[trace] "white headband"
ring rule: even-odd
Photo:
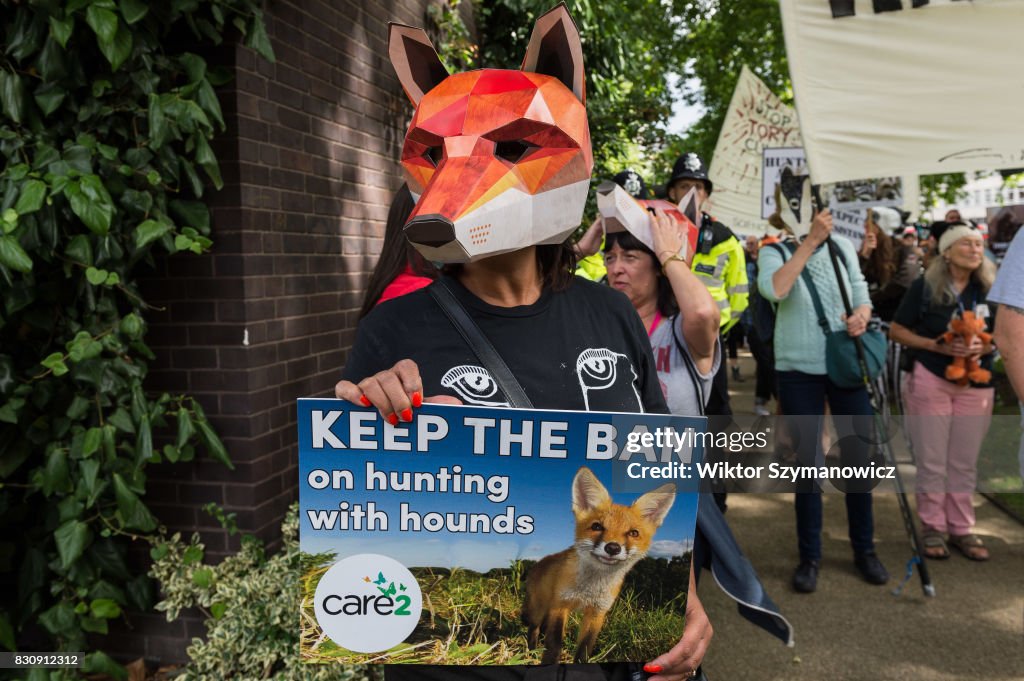
[[[939,240],[939,254],[944,253],[955,243],[961,239],[967,237],[981,237],[977,230],[967,225],[963,224],[951,227],[944,231]]]

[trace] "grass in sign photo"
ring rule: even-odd
[[[314,595],[319,581],[330,565],[319,563],[302,579],[301,654],[304,661],[314,663],[355,663],[489,665],[541,664],[546,647],[531,648],[523,611],[529,572],[538,561],[516,560],[507,568],[498,568],[482,573],[462,569],[410,568],[422,591],[423,607],[419,623],[407,640],[388,650],[374,653],[357,653],[340,647],[322,632],[314,613]],[[690,553],[669,559],[646,557],[638,561],[626,575],[620,591],[606,617],[588,661],[595,662],[614,660],[646,660],[666,651],[676,644],[683,630],[690,562]],[[583,617],[575,612],[570,615],[562,637],[559,661],[571,662],[578,643]]]

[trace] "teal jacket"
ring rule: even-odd
[[[811,297],[802,276],[797,279],[786,297],[775,296],[772,276],[785,263],[778,247],[763,247],[758,253],[758,291],[765,299],[778,304],[774,335],[775,369],[781,371],[798,371],[809,374],[826,375],[825,348],[825,336],[820,327]],[[828,249],[823,244],[812,254],[806,265],[827,313],[830,328],[835,331],[842,331],[846,326],[841,317],[845,312]],[[852,306],[870,305],[868,287],[859,267],[858,256],[852,243],[844,237],[833,235],[832,239],[843,253],[840,265],[847,291],[851,296]],[[790,251],[786,250],[786,260],[790,259]]]

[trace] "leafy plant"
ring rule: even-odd
[[[301,575],[324,561],[324,557],[299,553],[297,505],[292,505],[282,525],[282,550],[268,559],[262,542],[250,536],[243,537],[241,550],[215,566],[202,563],[205,549],[195,533],[187,543],[177,534],[157,541],[152,550],[153,564],[150,574],[159,581],[165,599],[156,606],[172,622],[184,608],[198,607],[207,616],[207,640],[195,639],[188,650],[190,662],[181,669],[180,679],[274,679],[280,681],[372,681],[368,667],[337,664],[308,664],[299,655],[299,613]],[[231,518],[220,513],[219,520],[233,534],[237,531]],[[206,508],[216,515],[219,510],[211,505]],[[380,681],[380,674],[373,674],[373,681]]]
[[[681,36],[685,26],[677,19],[690,4],[681,0],[608,0],[600,2],[589,0],[569,0],[567,6],[581,33],[585,69],[588,115],[594,148],[594,177],[596,182],[607,179],[629,164],[651,172],[655,168],[647,166],[666,142],[665,124],[670,117],[674,97],[668,74],[681,71],[688,57]],[[477,26],[480,37],[480,64],[486,67],[518,69],[521,64],[535,20],[555,4],[549,0],[495,0],[477,6]]]
[[[133,574],[125,559],[127,541],[152,534],[158,523],[145,504],[147,464],[192,460],[200,444],[211,457],[230,467],[228,455],[196,400],[186,396],[148,393],[143,386],[153,354],[145,343],[147,306],[134,282],[140,265],[152,263],[155,254],[202,253],[210,247],[210,216],[202,200],[207,185],[222,186],[219,165],[208,140],[226,127],[214,88],[228,77],[193,51],[221,43],[228,30],[241,31],[247,44],[272,59],[257,0],[174,0],[154,4],[137,0],[0,0],[0,22],[5,38],[0,63],[0,153],[3,159],[0,187],[0,435],[0,645],[13,650],[25,635],[41,650],[87,650],[89,634],[104,634],[126,608],[147,609],[152,603],[152,586],[145,574]],[[122,676],[124,671],[99,650],[86,657],[84,670]]]

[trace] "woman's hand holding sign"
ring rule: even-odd
[[[697,595],[693,574],[691,570],[686,607],[685,629],[679,643],[666,653],[645,664],[644,670],[654,675],[647,681],[680,681],[694,677],[706,653],[714,632],[706,613]]]
[[[413,360],[405,359],[396,363],[391,369],[385,370],[364,379],[357,384],[344,380],[337,383],[335,387],[335,397],[368,407],[372,406],[377,408],[384,419],[394,426],[401,422],[410,422],[413,418],[413,409],[421,406],[424,402],[459,405],[463,403],[455,397],[443,395],[424,398],[422,382],[418,366]]]

